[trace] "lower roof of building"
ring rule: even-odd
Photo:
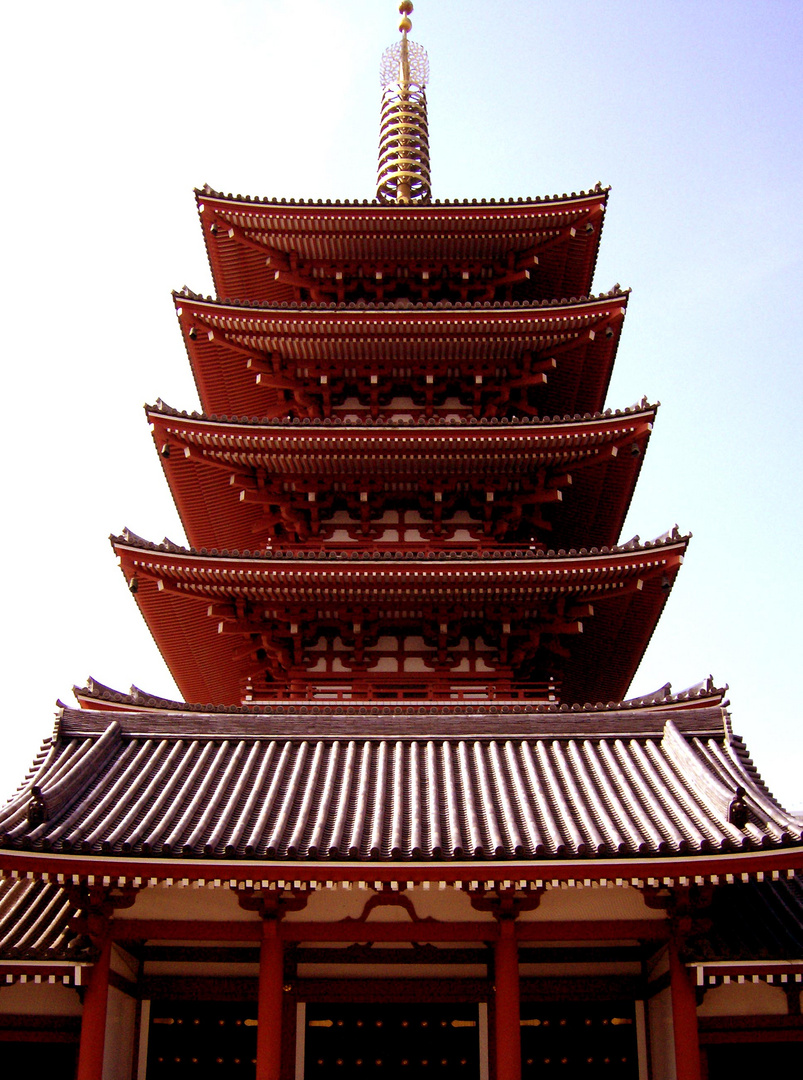
[[[525,860],[539,864],[575,859],[689,856],[776,850],[803,843],[803,821],[781,808],[761,780],[721,706],[671,711],[650,708],[592,713],[399,714],[225,713],[64,710],[33,774],[0,812],[0,849],[137,858],[270,860],[319,863],[353,860],[387,864]]]

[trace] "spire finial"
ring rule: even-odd
[[[412,28],[412,24],[409,15],[414,11],[413,3],[409,0],[402,0],[399,6],[399,12],[402,17],[400,21],[399,28],[400,32],[406,35]]]
[[[413,11],[412,0],[401,0],[399,7],[401,40],[386,50],[382,58],[380,73],[383,90],[380,129],[379,161],[377,190],[380,200],[402,204],[427,201],[431,198],[427,113],[425,87],[429,77],[429,64],[426,51],[407,37],[412,25],[409,17]]]

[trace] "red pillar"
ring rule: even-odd
[[[100,955],[92,971],[90,982],[84,997],[80,1041],[77,1080],[102,1080],[111,951],[111,940],[107,936],[102,945]]]
[[[277,919],[263,919],[258,994],[258,1023],[256,1080],[280,1080],[283,977],[283,946],[279,934],[279,924]]]
[[[670,969],[672,1006],[677,1080],[702,1080],[697,1017],[696,994],[687,970],[679,956],[674,942],[670,942]]]
[[[511,919],[500,919],[499,924],[499,936],[495,944],[495,1026],[496,1080],[521,1080],[520,994],[518,964],[518,950],[515,932],[515,922]]]

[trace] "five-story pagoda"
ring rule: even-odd
[[[621,412],[602,411],[627,304],[626,292],[590,293],[608,192],[486,204],[431,201],[426,105],[427,55],[408,35],[410,4],[402,4],[401,41],[385,53],[377,202],[340,204],[268,202],[199,191],[198,207],[217,295],[214,300],[183,290],[174,300],[203,412],[187,416],[159,403],[146,411],[191,549],[145,543],[129,532],[113,541],[126,579],[186,700],[230,706],[284,701],[466,701],[605,702],[623,699],[682,560],[686,540],[674,532],[651,544],[616,547],[656,412],[647,402]]]
[[[377,199],[370,202],[262,200],[196,192],[216,298],[183,291],[173,297],[203,412],[183,414],[160,402],[146,409],[154,440],[190,545],[152,544],[128,532],[112,540],[128,585],[185,699],[175,703],[92,683],[76,692],[81,709],[64,708],[24,784],[0,813],[0,1040],[60,1075],[70,1075],[69,1046],[76,1043],[78,1080],[151,1080],[232,1075],[268,1080],[322,1080],[348,1072],[398,1080],[413,1069],[446,1080],[532,1080],[552,1068],[625,1080],[701,1080],[701,1039],[712,1079],[729,1075],[721,1044],[791,1046],[803,1037],[799,985],[803,980],[803,823],[776,804],[731,728],[723,692],[708,684],[622,701],[681,565],[687,539],[674,530],[650,543],[618,541],[655,419],[656,406],[604,409],[628,293],[591,294],[607,190],[532,200],[432,201],[426,105],[427,53],[409,39],[411,2],[401,2],[400,41],[385,53]]]

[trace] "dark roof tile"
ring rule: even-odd
[[[21,793],[0,812],[0,829],[5,847],[64,852],[286,859],[500,859],[705,852],[776,847],[803,839],[803,822],[784,812],[752,778],[732,745],[722,709],[698,708],[671,713],[656,711],[538,716],[514,714],[440,716],[434,737],[432,716],[360,715],[319,716],[211,714],[200,733],[197,714],[65,711],[51,757],[36,779],[36,796]],[[730,811],[739,798],[747,808],[747,819],[741,829]]]

